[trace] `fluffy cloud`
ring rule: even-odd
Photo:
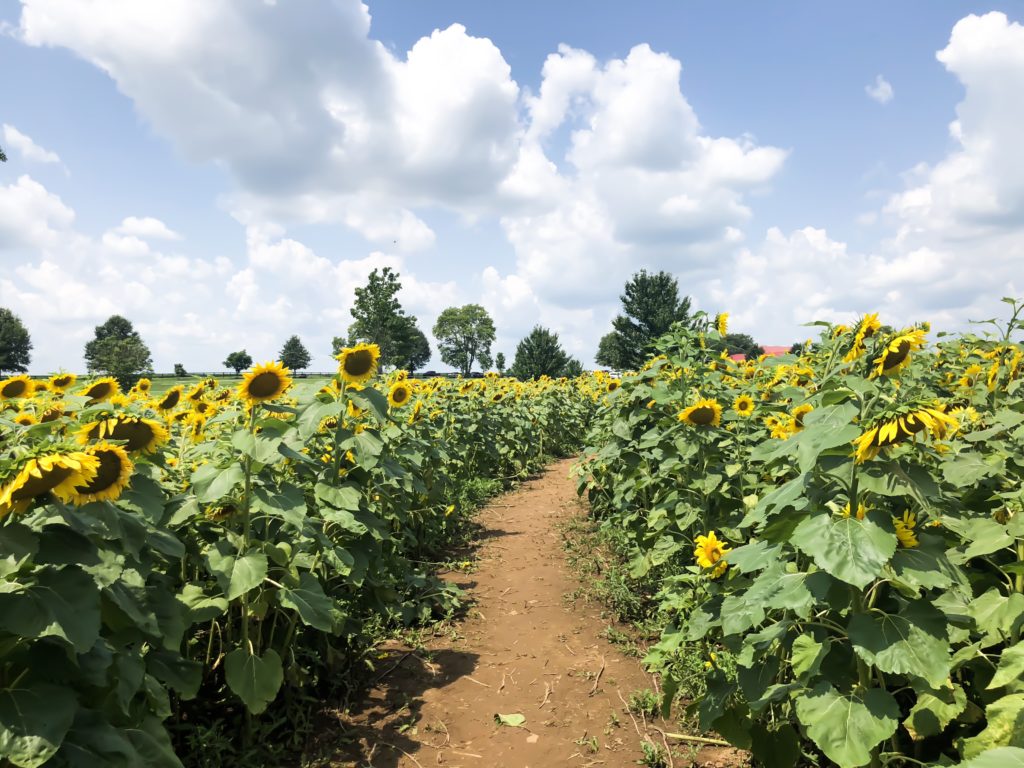
[[[873,100],[883,105],[891,101],[894,97],[894,90],[891,84],[881,75],[877,75],[874,84],[865,85],[865,93]]]
[[[5,187],[0,185],[0,252],[21,247],[44,248],[52,245],[57,241],[60,231],[70,226],[74,218],[74,212],[57,196],[51,193],[41,184],[26,175],[22,175],[13,183]]]
[[[142,217],[128,216],[113,231],[120,235],[137,237],[147,239],[180,240],[181,235],[173,231],[162,221],[153,217]]]
[[[28,136],[11,125],[3,124],[2,128],[5,145],[17,152],[25,159],[32,162],[60,164],[61,160],[57,154],[38,145]]]

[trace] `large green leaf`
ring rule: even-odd
[[[806,679],[816,674],[828,650],[828,645],[818,641],[811,635],[803,634],[794,639],[791,651],[791,664],[793,672],[798,678]]]
[[[1010,635],[1024,620],[1024,595],[1015,592],[1007,596],[1002,594],[998,588],[992,588],[970,602],[966,609],[969,616],[975,621],[978,631],[984,635],[984,647],[1000,642]]]
[[[253,654],[246,648],[238,648],[225,656],[224,665],[226,681],[233,692],[243,701],[250,712],[256,714],[263,712],[276,695],[283,681],[283,671],[280,656],[272,649],[268,650],[261,656]]]
[[[963,755],[968,758],[977,757],[987,750],[1003,746],[1024,748],[1024,694],[1011,694],[993,702],[986,707],[986,728],[977,736],[964,740]]]
[[[320,502],[336,509],[355,512],[359,510],[362,497],[361,489],[351,484],[337,487],[320,482],[314,488],[316,499]]]
[[[73,721],[77,707],[75,693],[69,688],[46,684],[36,684],[28,687],[0,689],[0,755],[19,768],[35,768],[47,762],[58,750]]]
[[[827,450],[849,444],[860,435],[860,427],[850,422],[859,414],[859,408],[855,403],[847,402],[841,405],[819,408],[806,415],[803,420],[804,429],[789,441],[795,441],[797,450],[798,465],[801,472],[807,472],[812,469],[821,453]]]
[[[268,563],[266,555],[261,552],[250,551],[240,556],[233,552],[229,544],[222,540],[206,551],[206,558],[208,566],[217,579],[229,602],[250,591],[263,582],[267,575]]]
[[[1003,458],[997,455],[991,456],[987,459],[978,453],[972,452],[949,457],[941,466],[944,479],[949,483],[959,488],[976,485],[983,478],[997,474],[1003,469]]]
[[[856,654],[882,671],[887,673],[915,675],[927,680],[932,686],[939,687],[949,677],[951,663],[945,616],[924,599],[911,602],[901,609],[899,614],[888,614],[878,611],[855,615],[849,620],[848,633]]]
[[[1012,747],[999,747],[987,751],[975,758],[959,764],[955,768],[1024,768],[1024,748]]]
[[[0,627],[15,635],[26,637],[56,636],[64,639],[80,653],[84,653],[93,646],[99,634],[100,624],[100,595],[93,578],[75,566],[61,568],[45,567],[36,572],[34,580],[27,580],[23,585],[12,582],[3,583],[0,595]]]
[[[855,517],[835,517],[827,513],[814,515],[804,520],[793,532],[792,543],[812,558],[819,567],[836,578],[860,588],[864,587],[881,574],[882,570],[896,550],[897,542],[895,535],[887,531],[869,519],[859,520]]]
[[[286,484],[277,489],[270,489],[260,486],[255,489],[252,503],[254,511],[274,517],[279,517],[295,528],[301,531],[306,517],[307,510],[305,497],[301,489],[292,485]]]
[[[988,686],[989,690],[1003,686],[1013,686],[1016,693],[1024,683],[1024,640],[1004,649],[1001,654],[997,670]]]
[[[297,611],[303,623],[327,633],[333,632],[333,622],[332,613],[333,601],[325,594],[319,581],[312,573],[304,572],[300,576],[300,585],[296,588],[283,587],[278,593],[278,598],[282,605]]]
[[[903,722],[905,728],[911,737],[915,740],[938,735],[966,709],[967,699],[964,689],[958,685],[946,685],[935,690],[920,693],[915,704]]]
[[[187,584],[177,598],[189,611],[188,618],[191,623],[206,622],[224,614],[228,610],[229,604],[228,600],[221,596],[209,597],[199,585]]]
[[[193,475],[193,483],[197,497],[201,503],[211,503],[226,497],[236,488],[243,484],[245,476],[241,465],[235,463],[222,468],[209,464],[201,466]]]
[[[863,693],[841,694],[829,684],[823,682],[806,694],[796,698],[796,709],[799,720],[805,726],[808,737],[833,761],[843,768],[856,768],[870,762],[872,749],[895,732],[900,714],[899,706],[890,693],[880,689],[871,689]]]

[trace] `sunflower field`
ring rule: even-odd
[[[466,540],[470,513],[483,494],[528,475],[549,457],[578,451],[604,383],[590,379],[524,382],[498,378],[413,381],[400,373],[377,376],[377,347],[363,344],[340,353],[338,375],[327,387],[301,400],[290,398],[291,374],[278,363],[255,366],[234,389],[209,379],[154,395],[145,378],[124,393],[113,378],[80,382],[70,373],[39,382],[20,375],[0,382],[0,764],[19,766],[167,766],[217,764],[225,755],[209,745],[228,738],[236,759],[258,742],[291,746],[324,698],[355,683],[373,662],[372,646],[384,630],[444,616],[458,605],[460,592],[434,575],[431,564]]]
[[[599,410],[578,468],[580,488],[601,524],[625,532],[629,573],[656,585],[655,601],[664,632],[645,662],[662,675],[664,712],[683,699],[702,730],[717,732],[767,766],[900,766],[965,765],[982,768],[1024,765],[1024,349],[1015,339],[1023,329],[1021,303],[1006,299],[1013,314],[1007,322],[988,321],[983,333],[930,338],[928,324],[893,330],[869,313],[851,327],[821,323],[821,336],[790,355],[742,362],[711,352],[725,332],[725,318],[665,336],[658,355],[641,371],[627,376]]]

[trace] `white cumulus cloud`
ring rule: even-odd
[[[20,154],[25,159],[32,162],[60,164],[61,160],[57,153],[46,149],[37,144],[27,135],[23,133],[13,126],[6,123],[2,125],[4,144]]]
[[[870,98],[882,105],[886,104],[894,98],[894,90],[892,85],[881,75],[877,75],[874,84],[865,85],[865,91]]]

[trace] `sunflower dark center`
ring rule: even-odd
[[[42,477],[31,476],[11,497],[13,501],[32,499],[53,489],[66,480],[73,472],[72,468],[61,466],[54,466],[49,470],[41,470]]]
[[[89,388],[85,393],[86,396],[94,399],[107,397],[111,390],[111,386],[109,382],[100,382]]]
[[[125,449],[129,451],[140,450],[149,444],[154,438],[154,433],[151,427],[143,421],[119,421],[109,433],[110,439],[126,441]]]
[[[175,390],[168,393],[160,402],[159,407],[164,410],[172,408],[176,406],[180,400],[181,392],[180,390]]]
[[[702,406],[691,411],[689,418],[694,423],[700,425],[706,425],[711,424],[714,419],[715,410],[708,406]]]
[[[907,357],[910,351],[911,345],[909,341],[903,339],[899,344],[896,350],[891,349],[887,351],[883,361],[883,368],[888,369],[892,368],[902,363]]]
[[[89,494],[102,492],[117,482],[120,477],[122,468],[120,455],[113,451],[105,450],[94,454],[100,463],[95,478],[86,485],[77,487],[80,494]]]
[[[273,396],[279,389],[281,381],[277,374],[271,371],[266,371],[257,375],[249,382],[248,391],[251,396],[258,398],[268,398]]]
[[[64,387],[70,384],[71,379],[67,375],[62,377],[58,377],[53,381],[53,385],[59,388]]]
[[[345,358],[343,365],[344,372],[351,376],[363,376],[371,371],[373,364],[373,356],[371,350],[362,349],[348,354]]]
[[[399,404],[404,402],[410,397],[410,392],[407,388],[399,387],[394,391],[393,396],[394,401]]]
[[[40,419],[41,424],[53,421],[61,417],[63,414],[62,410],[55,408],[51,408],[44,412]]]
[[[28,388],[28,383],[23,380],[16,380],[7,383],[0,391],[0,395],[4,397],[20,397],[25,394]]]

